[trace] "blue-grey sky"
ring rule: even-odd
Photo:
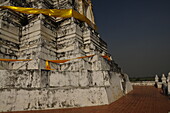
[[[113,58],[119,65],[123,70],[125,72],[131,76],[135,77],[142,76],[152,76],[156,74],[160,75],[161,73],[167,74],[170,70],[170,0],[92,0],[93,4],[93,7],[96,23],[98,27],[98,31],[100,34],[102,39],[106,41],[108,45],[109,52],[111,53]]]

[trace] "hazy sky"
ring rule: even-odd
[[[102,39],[106,41],[108,45],[108,48],[113,58],[119,65],[123,70],[125,72],[131,76],[152,76],[156,74],[160,75],[163,73],[167,74],[170,70],[170,0],[92,0],[96,23],[98,27],[98,31],[100,34]]]

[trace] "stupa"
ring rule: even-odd
[[[0,0],[0,112],[13,111],[38,110],[43,109],[53,109],[75,107],[94,106],[110,104],[129,92],[133,89],[127,74],[123,73],[121,69],[114,61],[108,51],[106,43],[101,38],[96,28],[92,7],[92,2],[89,0]]]

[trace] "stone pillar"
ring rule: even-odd
[[[166,81],[167,83],[166,78],[164,74],[162,74],[162,79],[161,77],[162,81],[162,86],[163,94],[167,95],[167,85]]]
[[[170,95],[170,73],[169,71],[167,80],[168,86],[168,95]]]
[[[159,81],[158,75],[156,75],[155,78],[155,83],[158,83]]]
[[[162,83],[160,81],[159,83],[159,78],[157,74],[155,77],[155,87],[157,88],[161,88],[162,87]]]
[[[166,82],[166,78],[164,74],[162,74],[162,79],[161,77],[162,83],[163,84],[167,83]]]

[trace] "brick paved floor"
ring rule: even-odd
[[[53,110],[35,111],[27,112],[29,111],[23,112],[7,112],[10,113],[168,113],[168,110],[170,112],[170,99],[167,97],[161,94],[161,90],[153,87],[149,87],[143,86],[145,87],[139,86],[135,86],[133,91],[127,95],[123,97],[117,101],[111,104],[112,105],[104,106],[90,107],[69,109]]]

